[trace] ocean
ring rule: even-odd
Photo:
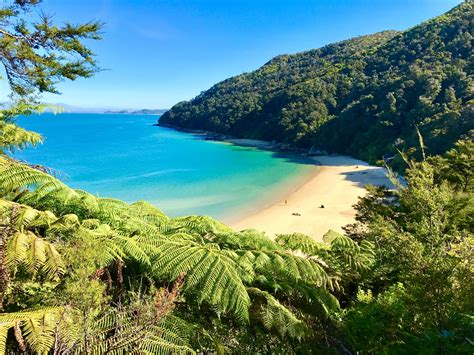
[[[82,189],[99,196],[118,198],[130,203],[139,200],[145,200],[155,205],[171,216],[198,214],[207,215],[229,222],[239,217],[253,213],[275,202],[304,181],[315,169],[311,160],[295,155],[272,152],[250,147],[237,146],[227,143],[205,140],[202,136],[180,132],[154,125],[159,116],[147,115],[100,114],[46,114],[19,118],[18,123],[23,127],[43,134],[46,140],[42,145],[13,153],[14,157],[31,163],[43,165],[54,170],[57,176],[72,187]]]

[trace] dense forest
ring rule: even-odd
[[[416,126],[421,131],[430,154],[444,153],[454,142],[474,129],[474,6],[472,1],[467,1],[447,13],[404,32],[389,31],[352,39],[302,53],[275,57],[256,71],[236,76],[219,83],[190,101],[178,103],[160,118],[160,124],[189,129],[203,130],[231,135],[240,138],[254,138],[285,143],[293,147],[314,148],[333,153],[347,154],[372,162],[378,161],[384,156],[393,154],[398,150],[415,146],[417,141]]]
[[[57,92],[56,83],[61,80],[92,76],[98,69],[93,54],[84,42],[100,39],[101,23],[56,26],[49,17],[37,17],[38,0],[13,0],[0,6],[0,52],[6,80],[12,91],[11,102],[0,111],[0,354],[154,354],[233,353],[244,354],[343,353],[403,353],[472,354],[474,347],[474,143],[469,139],[460,139],[442,156],[425,149],[422,135],[417,135],[419,152],[399,151],[406,168],[403,184],[392,176],[397,188],[369,187],[367,195],[357,203],[357,222],[346,227],[344,235],[329,230],[321,243],[301,234],[278,235],[273,241],[257,230],[234,231],[220,222],[204,216],[170,218],[157,208],[143,201],[130,204],[117,200],[99,197],[68,187],[46,167],[29,164],[12,159],[9,152],[41,143],[42,137],[17,125],[16,117],[45,109],[37,100],[41,92]],[[375,39],[361,38],[360,42],[379,40],[395,34],[386,33]]]

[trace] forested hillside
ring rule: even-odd
[[[160,124],[183,128],[204,130],[248,138],[254,138],[284,142],[296,147],[313,147],[327,151],[351,155],[370,161],[380,160],[385,154],[416,145],[416,126],[420,129],[430,153],[442,153],[451,147],[454,142],[474,128],[474,6],[472,1],[467,1],[445,14],[401,33],[389,31],[347,40],[318,49],[292,55],[282,55],[273,59],[256,71],[231,78],[219,83],[190,101],[179,103],[160,118]]]

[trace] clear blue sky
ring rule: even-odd
[[[43,99],[48,102],[60,102],[78,106],[95,107],[151,108],[169,108],[178,101],[190,99],[215,83],[231,76],[257,68],[278,54],[293,53],[319,47],[332,42],[388,29],[404,30],[444,12],[462,1],[456,0],[219,0],[185,0],[181,1],[143,0],[43,0],[42,6],[60,22],[66,21],[77,22],[92,20],[104,20],[103,40],[93,44],[101,67],[107,69],[93,78],[61,83],[62,96],[48,95]]]

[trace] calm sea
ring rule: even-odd
[[[147,200],[172,216],[195,214],[205,214],[228,221],[253,212],[273,202],[307,178],[314,168],[310,161],[298,157],[205,140],[198,136],[155,126],[157,116],[144,115],[68,114],[42,114],[42,115],[20,118],[19,123],[24,127],[43,134],[46,139],[44,144],[14,154],[16,158],[49,167],[57,171],[61,179],[73,187],[83,189],[102,197],[115,197],[129,202]]]

